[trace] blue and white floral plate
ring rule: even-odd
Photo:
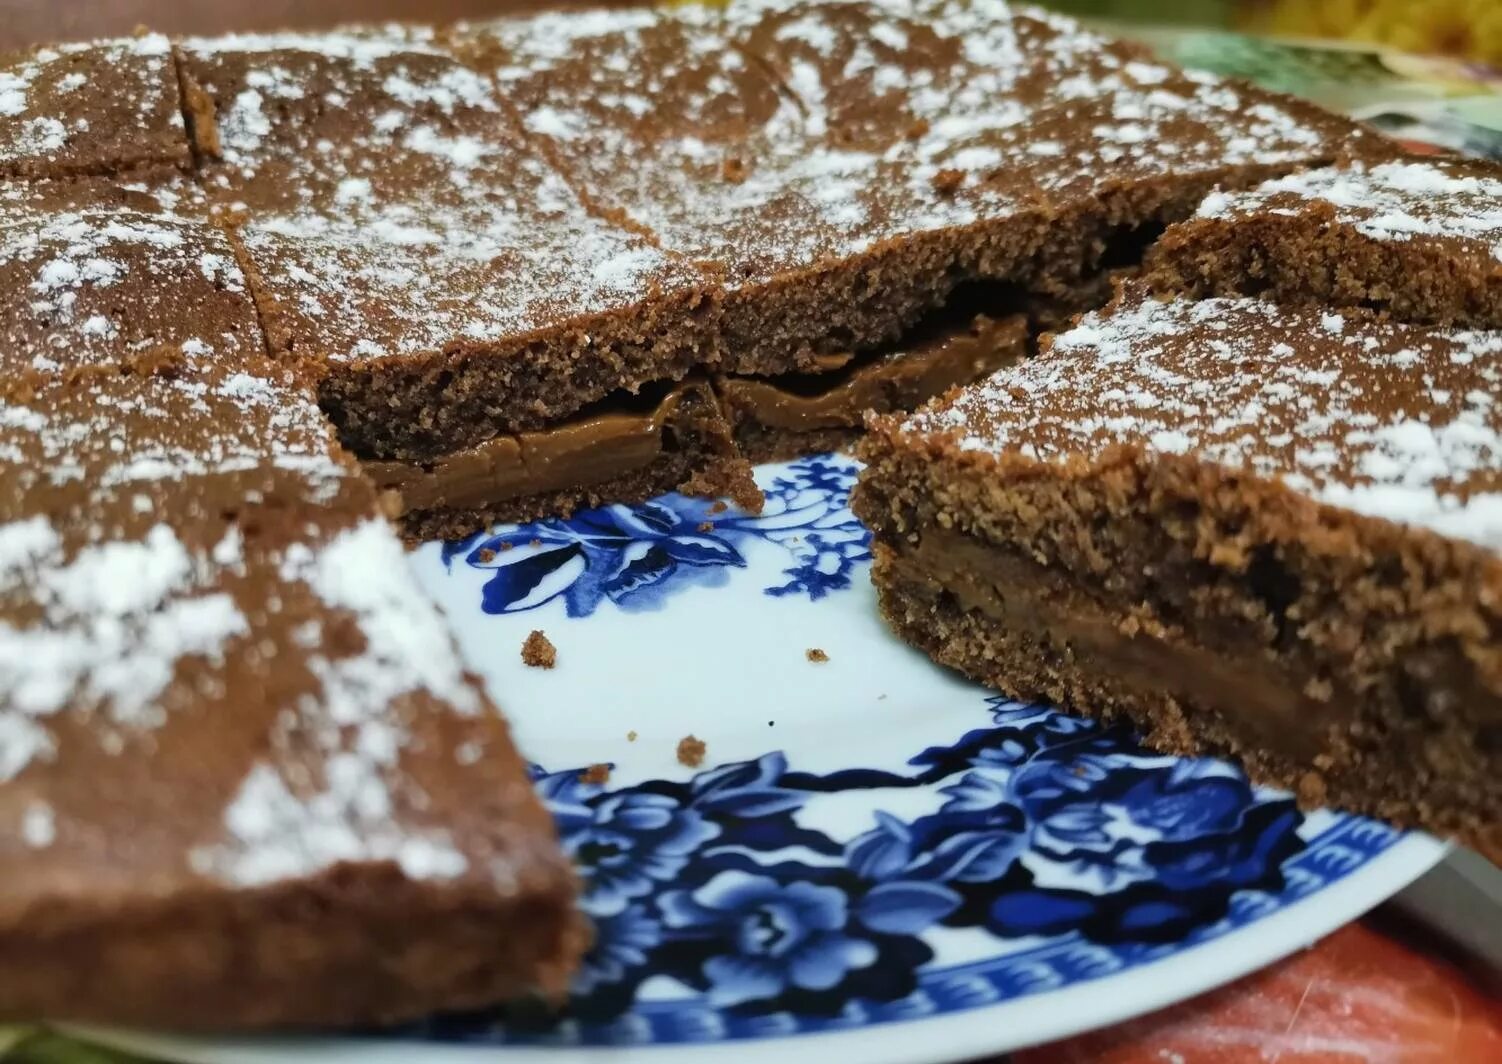
[[[867,537],[845,506],[856,466],[833,456],[760,469],[769,505],[755,518],[676,495],[424,548],[413,561],[454,621],[465,649],[507,712],[581,872],[598,939],[576,981],[571,1017],[555,1027],[493,1013],[442,1017],[382,1035],[290,1040],[195,1040],[90,1032],[91,1037],[167,1059],[229,1063],[503,1059],[518,1064],[657,1058],[671,1045],[720,1064],[826,1052],[868,1064],[956,1060],[1038,1043],[1126,1018],[1200,993],[1310,943],[1399,890],[1440,859],[1441,843],[1331,811],[1301,815],[1287,795],[1252,787],[1231,765],[1153,755],[1128,732],[1000,698],[934,666],[883,629],[867,576]],[[523,667],[518,649],[531,629],[543,628],[559,652],[555,670]],[[676,749],[691,734],[708,747],[700,768],[680,765]],[[612,766],[607,784],[586,783],[581,770],[598,763]]]

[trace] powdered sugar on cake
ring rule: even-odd
[[[327,641],[316,618],[296,634],[308,650],[306,666],[320,682],[321,696],[278,723],[270,745],[283,765],[299,765],[312,756],[322,763],[321,787],[288,781],[286,769],[264,761],[253,764],[225,813],[226,840],[194,851],[189,858],[195,869],[244,886],[309,875],[340,861],[394,861],[411,878],[447,878],[465,873],[469,862],[444,831],[408,829],[398,818],[401,753],[411,738],[394,706],[418,691],[443,700],[449,708],[467,716],[486,711],[478,692],[466,677],[443,621],[409,573],[400,544],[384,520],[370,519],[347,528],[325,544],[292,546],[282,558],[280,574],[283,581],[306,583],[331,610],[353,614],[367,643],[358,654],[337,657],[319,649]]]
[[[247,777],[220,811],[210,805],[182,814],[195,843],[178,854],[185,872],[251,886],[314,872],[342,860],[393,860],[412,877],[452,877],[468,863],[445,835],[406,821],[425,799],[401,763],[413,710],[477,719],[492,711],[464,672],[442,620],[409,575],[396,534],[378,514],[374,491],[340,455],[307,380],[265,358],[263,337],[232,250],[189,186],[171,183],[149,189],[83,186],[8,192],[0,234],[0,333],[9,388],[0,400],[0,780],[53,799],[0,822],[30,849],[49,852],[94,828],[67,813],[79,763],[115,762],[126,776],[186,735],[264,726],[263,738],[241,752]]]
[[[154,153],[164,162],[175,161],[174,147],[186,154],[186,141],[176,103],[176,84],[168,38],[159,34],[144,34],[136,37],[35,48],[0,66],[0,177],[12,172],[45,177],[102,172],[121,166],[151,161]]]
[[[910,418],[908,431],[955,433],[963,450],[1013,454],[1041,462],[1094,461],[1119,444],[1168,455],[1183,455],[1280,481],[1325,504],[1434,531],[1502,551],[1502,367],[1502,334],[1405,327],[1364,317],[1290,308],[1250,299],[1212,299],[1196,303],[1131,297],[1109,313],[1090,314],[1055,340],[1051,352],[963,391],[956,400]]]
[[[1399,242],[1421,239],[1473,242],[1494,260],[1502,261],[1502,180],[1465,162],[1440,160],[1391,162],[1369,167],[1327,168],[1286,176],[1247,191],[1213,194],[1199,207],[1199,217],[1229,219],[1255,213],[1298,214],[1322,203],[1333,209],[1335,222],[1351,226],[1370,239]]]
[[[1153,64],[1064,18],[995,1],[887,0],[877,3],[811,3],[804,0],[761,0],[731,5],[723,14],[688,4],[648,17],[639,12],[499,20],[466,31],[480,55],[495,58],[499,83],[522,111],[525,122],[593,202],[621,210],[665,246],[695,257],[731,260],[733,275],[755,281],[779,270],[866,251],[885,238],[959,226],[1024,209],[1045,195],[1089,194],[1102,180],[1250,164],[1289,165],[1330,151],[1326,132],[1266,98],[1256,101],[1219,79]],[[644,86],[648,97],[671,101],[671,106],[640,106]]]
[[[261,298],[278,307],[275,343],[338,362],[434,353],[455,342],[488,343],[631,305],[651,292],[700,282],[699,274],[641,238],[589,213],[560,174],[525,144],[487,75],[464,65],[417,30],[394,29],[349,33],[196,40],[184,45],[186,70],[216,100],[220,163],[209,166],[205,183],[215,200],[249,208],[238,235],[257,274]]]
[[[161,726],[165,718],[160,698],[172,681],[178,660],[189,656],[222,663],[227,640],[246,631],[246,621],[230,596],[213,590],[212,566],[205,558],[192,558],[168,525],[157,525],[140,541],[111,541],[81,548],[69,559],[45,518],[36,517],[0,528],[0,540],[36,537],[26,555],[1,562],[0,597],[25,594],[42,613],[37,622],[18,628],[0,619],[0,783],[15,777],[35,759],[58,755],[47,722],[58,713],[103,710],[96,727],[130,733]]]
[[[15,288],[15,296],[0,305],[0,335],[7,349],[0,357],[11,374],[24,368],[43,373],[123,361],[133,355],[169,355],[191,361],[212,355],[230,359],[261,350],[247,288],[224,233],[204,221],[197,192],[185,181],[172,181],[149,188],[126,186],[122,195],[95,184],[0,188],[0,278]]]

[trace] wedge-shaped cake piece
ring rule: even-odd
[[[264,343],[246,283],[225,233],[207,221],[207,205],[194,184],[184,176],[161,181],[123,183],[110,179],[82,179],[64,182],[0,182],[0,360],[7,386],[24,387],[27,381],[95,370],[113,373],[123,364],[146,369],[209,355],[230,363],[264,353]]]
[[[491,518],[536,516],[580,502],[586,489],[612,497],[651,495],[683,484],[683,467],[712,480],[750,475],[732,459],[727,430],[674,429],[670,410],[654,407],[651,449],[639,446],[638,389],[677,380],[709,356],[713,289],[696,266],[587,211],[561,176],[526,141],[484,74],[464,66],[422,30],[373,30],[348,33],[188,40],[181,47],[197,142],[207,157],[206,183],[213,197],[240,210],[236,233],[275,352],[311,363],[321,375],[320,398],[356,455],[383,461],[383,481],[400,490],[415,529],[464,532]],[[587,454],[559,445],[545,468],[523,464],[517,434],[546,431],[577,414],[621,444]]]
[[[381,1022],[536,991],[559,992],[578,948],[570,873],[500,717],[459,661],[439,614],[412,580],[372,488],[340,453],[302,375],[265,359],[252,308],[222,233],[155,194],[129,204],[75,185],[38,203],[36,189],[8,196],[0,230],[5,383],[0,393],[0,866],[0,1018],[69,1018],[168,1027],[242,1028]]]
[[[883,611],[896,632],[940,661],[1018,697],[1046,699],[1108,719],[1127,718],[1164,751],[1234,756],[1260,781],[1294,789],[1306,803],[1329,803],[1456,837],[1502,858],[1502,642],[1502,334],[1438,330],[1247,299],[1164,302],[1129,292],[1105,313],[1088,315],[1037,358],[955,394],[908,420],[886,419],[863,445],[868,463],[853,504],[876,534],[874,575]]]
[[[0,177],[48,178],[121,173],[155,167],[185,169],[192,159],[181,112],[173,60],[166,36],[145,34],[132,38],[65,44],[0,55]]]
[[[1068,20],[998,3],[762,0],[732,4],[722,13],[692,5],[589,15],[547,14],[471,27],[460,41],[491,66],[526,126],[597,210],[650,232],[661,246],[714,265],[726,280],[723,365],[730,372],[760,374],[818,370],[822,356],[890,345],[966,280],[1002,281],[1058,296],[1092,283],[1091,271],[1138,257],[1147,228],[1186,215],[1216,183],[1251,184],[1271,175],[1363,150],[1378,139],[1302,103],[1155,63]]]
[[[1440,158],[1398,160],[1377,165],[1322,169],[1280,178],[1246,191],[1214,193],[1202,203],[1193,219],[1170,229],[1152,250],[1148,266],[1154,285],[1166,291],[1224,295],[1264,293],[1277,300],[1376,308],[1408,322],[1502,329],[1502,168],[1492,161]]]

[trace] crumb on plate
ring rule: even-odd
[[[541,630],[532,630],[521,648],[522,661],[529,666],[550,669],[556,665],[557,652],[555,647]]]
[[[597,763],[589,766],[580,774],[580,781],[587,784],[604,784],[609,780],[611,772],[610,764],[603,763]]]
[[[703,763],[707,747],[703,741],[690,734],[681,739],[678,744],[676,752],[678,762],[686,767],[697,768]]]

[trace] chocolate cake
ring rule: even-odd
[[[666,456],[643,455],[640,465],[601,464],[560,443],[536,472],[522,461],[515,434],[551,429],[582,413],[592,424],[565,429],[575,437],[625,426],[583,410],[608,396],[629,401],[644,384],[677,380],[706,357],[706,283],[697,268],[585,209],[559,175],[527,145],[484,75],[464,66],[423,30],[389,28],[316,36],[232,37],[184,41],[179,48],[206,189],[236,217],[235,235],[275,354],[305,362],[320,378],[320,399],[353,453],[378,462],[380,479],[398,488],[415,533],[458,535],[497,519],[541,516],[596,498],[642,498],[683,485],[694,477],[748,497],[749,469],[732,454],[712,398],[656,434]]]
[[[157,167],[186,169],[191,157],[180,114],[178,88],[168,39],[158,34],[143,34],[137,37],[87,43],[69,43],[0,56],[0,178],[49,178],[110,174]]]
[[[1283,177],[1250,190],[1222,192],[1206,198],[1191,221],[1173,228],[1151,251],[1149,269],[1155,284],[1165,290],[1201,295],[1265,294],[1278,300],[1380,309],[1409,322],[1502,329],[1502,171],[1492,162],[1451,157],[1317,170]]]
[[[711,265],[725,281],[722,365],[732,373],[772,374],[818,369],[818,356],[891,344],[967,279],[1013,281],[1044,291],[1066,290],[1161,222],[1187,215],[1215,184],[1248,185],[1274,173],[1366,151],[1381,142],[1350,123],[1290,99],[1165,66],[1062,18],[994,2],[822,3],[812,0],[755,0],[718,11],[687,5],[662,13],[635,11],[585,18],[554,14],[491,23],[460,34],[458,41],[494,66],[505,97],[543,148],[595,209],[649,235],[660,247]]]
[[[1189,215],[1211,188],[1242,189],[1305,167],[1385,161],[1393,147],[1355,125],[1291,99],[1167,66],[1061,18],[988,0],[755,0],[730,6],[535,16],[453,28],[392,27],[59,46],[0,61],[0,742],[0,853],[18,872],[0,884],[0,1017],[52,1016],[169,1026],[256,1027],[380,1022],[560,988],[581,946],[568,871],[500,717],[459,663],[437,613],[405,575],[389,513],[409,538],[462,535],[497,519],[533,518],[680,489],[760,504],[745,457],[783,456],[849,442],[865,409],[894,413],[1004,367],[1028,380],[1037,333],[1099,303],[1165,224]],[[1401,593],[1461,596],[1431,632],[1384,615],[1369,657],[1325,636],[1276,664],[1361,688],[1360,720],[1315,769],[1333,797],[1491,842],[1475,811],[1496,796],[1471,770],[1496,744],[1477,634],[1461,625],[1490,563],[1451,528],[1417,532],[1358,514],[1338,526],[1428,574]],[[877,494],[884,477],[923,447],[937,448],[925,476],[1003,461],[886,420],[861,506],[878,527],[881,579],[890,581],[911,515]],[[1376,740],[1382,726],[1431,741],[1422,764],[1402,771]],[[1181,696],[1132,690],[1121,704],[1148,717]],[[1227,661],[1246,650],[1230,622],[1193,639],[1226,639]],[[1345,580],[1339,551],[1296,563]],[[1195,742],[1256,754],[1210,727]],[[1302,764],[1269,745],[1268,775]],[[1457,683],[1481,693],[1449,720]],[[1395,664],[1378,651],[1412,644],[1423,650]],[[974,620],[958,610],[922,634]],[[1438,725],[1409,727],[1417,701]]]
[[[1502,334],[1401,325],[1355,310],[1340,313],[1242,298],[1161,301],[1130,289],[1107,311],[1086,316],[1039,357],[963,390],[911,417],[881,419],[862,447],[868,463],[852,503],[875,533],[874,577],[884,615],[902,637],[943,662],[1019,698],[1040,698],[1108,719],[1127,718],[1160,750],[1238,758],[1258,780],[1294,789],[1306,803],[1329,803],[1457,837],[1496,859],[1502,856],[1498,738],[1502,733],[1502,674],[1498,670],[1502,549]]]
[[[412,580],[373,489],[337,448],[308,381],[267,359],[251,300],[223,233],[203,220],[191,185],[136,189],[75,182],[0,190],[0,362],[0,841],[0,1018],[73,1018],[179,1028],[371,1023],[482,1003],[533,990],[559,993],[582,942],[572,907],[572,877],[498,713],[460,663],[441,618]]]

